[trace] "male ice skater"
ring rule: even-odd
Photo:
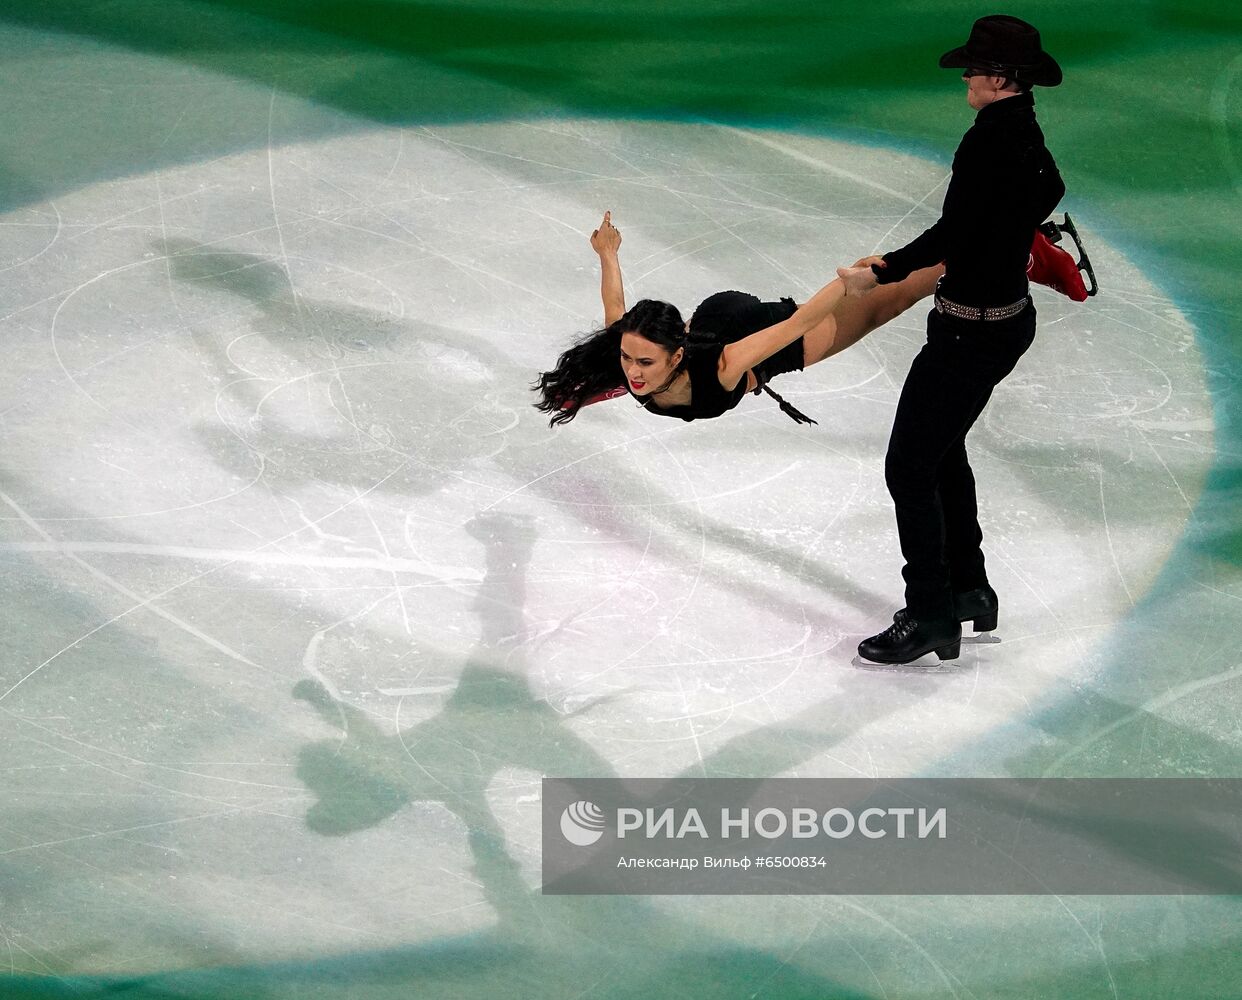
[[[978,114],[957,149],[940,219],[907,246],[868,260],[879,284],[900,281],[913,271],[944,260],[945,268],[928,321],[927,341],[913,363],[901,392],[886,457],[886,481],[894,503],[904,566],[906,607],[895,614],[893,625],[859,644],[859,656],[878,663],[903,664],[934,650],[941,660],[959,656],[962,621],[972,620],[977,631],[996,627],[998,600],[986,577],[973,478],[964,439],[993,392],[1032,343],[1037,318],[1028,291],[1026,266],[1034,232],[1064,194],[1064,185],[1035,117],[1032,86],[1058,86],[1062,69],[1043,49],[1037,29],[1016,17],[993,15],[975,21],[966,44],[940,57],[941,68],[962,68],[969,104]]]

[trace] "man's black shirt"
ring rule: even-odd
[[[941,289],[946,298],[967,305],[1002,305],[1017,301],[1027,294],[1026,268],[1036,227],[1049,215],[1066,190],[1035,117],[1033,95],[1026,93],[998,100],[982,108],[955,153],[950,180],[939,221],[906,246],[884,255],[887,267],[875,269],[880,283],[900,281],[914,271],[944,261],[946,270]]]

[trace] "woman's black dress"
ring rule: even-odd
[[[791,298],[783,298],[776,302],[763,302],[753,295],[737,291],[726,291],[713,294],[701,303],[690,320],[690,332],[699,342],[688,347],[685,365],[691,387],[690,405],[661,408],[651,398],[636,397],[651,413],[688,420],[718,417],[736,406],[746,392],[747,379],[743,378],[733,390],[727,390],[719,383],[718,372],[720,356],[725,346],[786,319],[798,308]],[[758,381],[757,393],[762,389],[779,401],[782,409],[799,422],[815,422],[801,414],[767,387],[767,382],[776,375],[803,370],[804,352],[803,338],[800,337],[752,369]]]

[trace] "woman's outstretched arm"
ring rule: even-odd
[[[604,326],[610,326],[625,313],[625,303],[622,277],[619,263],[618,252],[622,239],[620,232],[611,224],[611,212],[606,210],[600,227],[593,232],[590,238],[591,245],[599,257],[601,266],[601,297],[604,309]]]
[[[750,369],[794,341],[808,333],[828,317],[847,295],[860,295],[875,286],[875,278],[869,268],[838,268],[838,277],[823,287],[787,319],[730,344],[723,349],[719,369],[719,380],[724,388],[733,389]]]

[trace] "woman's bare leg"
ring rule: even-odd
[[[804,336],[804,367],[808,367],[848,348],[872,331],[890,321],[933,292],[937,282],[944,272],[943,264],[910,273],[903,281],[887,285],[881,285],[865,295],[845,298],[829,316]]]

